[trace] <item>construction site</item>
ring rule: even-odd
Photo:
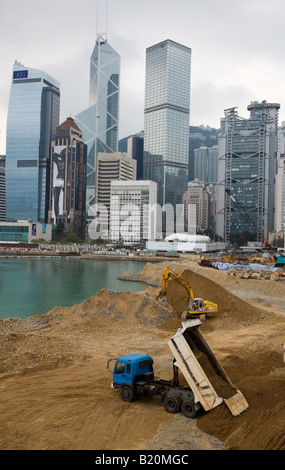
[[[192,258],[172,261],[148,262],[135,278],[147,284],[145,290],[134,293],[127,292],[128,279],[134,280],[134,276],[122,272],[126,285],[126,292],[115,292],[105,289],[80,304],[65,308],[56,307],[46,314],[33,316],[26,319],[11,318],[0,321],[1,349],[0,382],[1,392],[0,417],[0,450],[216,450],[285,450],[284,426],[285,418],[285,382],[284,349],[285,283],[276,271],[267,276],[256,278],[251,275],[244,278],[242,268],[216,269],[211,262]],[[241,392],[246,404],[239,413],[232,414],[227,405],[228,391],[211,378],[217,393],[222,398],[213,409],[201,410],[191,419],[181,413],[167,412],[158,396],[143,396],[130,402],[121,398],[117,391],[111,387],[112,373],[106,366],[108,360],[133,353],[148,354],[152,358],[156,376],[171,379],[173,358],[167,343],[192,315],[201,321],[200,330],[220,365],[230,379],[232,396],[232,385]],[[204,301],[203,315],[189,308],[189,292],[182,283],[170,278],[164,291],[162,281],[166,268],[180,276],[190,286],[194,297]],[[201,368],[209,378],[208,366],[201,363]]]

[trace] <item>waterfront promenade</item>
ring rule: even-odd
[[[7,248],[0,247],[0,257],[4,257],[8,258],[13,257],[58,257],[62,258],[69,257],[79,257],[82,259],[93,259],[120,260],[154,262],[164,260],[164,259],[171,260],[180,258],[178,253],[151,253],[143,251],[136,251],[132,252],[128,250],[116,250],[96,249],[96,250],[88,245],[84,246],[78,245],[40,245],[39,247],[23,248],[12,247],[7,249]]]

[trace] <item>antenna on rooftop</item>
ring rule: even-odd
[[[96,37],[98,38],[99,36],[104,38],[105,42],[107,40],[107,36],[108,20],[108,2],[106,2],[106,13],[105,28],[105,32],[101,32],[101,28],[99,24],[99,6],[98,1],[97,4],[97,10],[96,27]],[[100,31],[99,33],[99,29],[100,27]],[[99,25],[99,28],[98,26]]]
[[[98,36],[98,1],[97,3],[97,7],[96,22],[96,39]]]
[[[108,0],[106,3],[106,37],[107,39],[107,35],[108,21]]]

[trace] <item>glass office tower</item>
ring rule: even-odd
[[[225,242],[230,242],[235,235],[247,232],[251,237],[251,241],[267,239],[269,232],[274,230],[275,190],[275,179],[277,168],[278,122],[278,111],[281,106],[277,103],[268,103],[264,101],[260,103],[252,102],[247,108],[250,112],[249,120],[239,116],[235,108],[225,109],[225,116],[221,121],[221,131],[219,138],[218,181],[217,194],[217,233],[224,238]]]
[[[182,204],[183,193],[187,189],[188,175],[189,131],[190,99],[191,53],[191,49],[170,40],[167,40],[146,49],[146,70],[144,124],[144,179],[157,182],[158,203],[162,206],[166,204]]]
[[[58,82],[41,70],[32,69],[16,63],[13,68],[13,74],[10,95],[7,123],[6,156],[6,213],[7,221],[15,221],[21,219],[29,219],[43,222],[47,221],[49,179],[49,165],[51,141],[59,124],[60,98],[60,86]]]
[[[194,178],[201,182],[208,184],[217,184],[217,177],[218,155],[218,146],[208,147],[204,146],[200,146],[200,148],[194,150]]]
[[[90,77],[89,100],[89,107],[84,111],[75,116],[75,121],[82,131],[84,140],[88,147],[87,166],[86,208],[88,223],[93,217],[91,208],[95,203],[95,179],[96,157],[99,152],[105,152],[109,153],[118,151],[118,131],[119,109],[119,90],[120,68],[120,57],[117,53],[108,43],[105,35],[99,34],[90,60]]]

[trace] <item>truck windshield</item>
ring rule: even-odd
[[[125,372],[125,363],[121,362],[117,362],[116,364],[115,371],[116,374],[120,374]]]

